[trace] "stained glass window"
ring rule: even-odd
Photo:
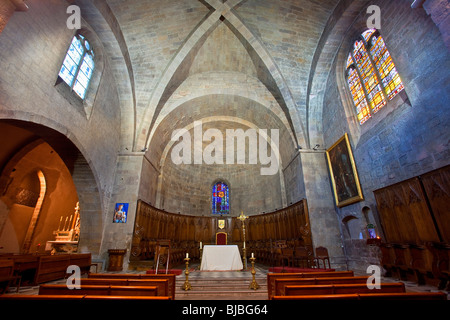
[[[374,71],[373,65],[368,54],[364,44],[362,40],[355,42],[353,55],[356,63],[361,75],[363,84],[367,93],[368,99],[370,106],[374,113],[386,104],[386,101],[383,95],[381,87],[377,78]]]
[[[213,186],[212,191],[212,213],[215,214],[229,214],[229,189],[228,185],[222,182],[218,182]]]
[[[387,49],[383,39],[381,36],[374,36],[371,40],[371,47],[370,52],[377,69],[380,75],[383,86],[385,88],[386,94],[390,101],[396,95],[404,89],[401,79],[396,69],[389,52]]]
[[[376,29],[369,29],[361,34],[361,39],[355,41],[353,49],[350,53],[346,62],[347,76],[347,81],[356,109],[358,120],[362,125],[375,113],[387,104],[387,99],[390,100],[396,95],[404,89],[402,82],[382,37],[378,34]]]
[[[79,34],[74,36],[59,73],[59,77],[64,80],[79,97],[83,99],[85,98],[86,92],[95,67],[94,60],[94,54],[91,45],[82,35]]]
[[[369,107],[362,88],[361,82],[356,70],[352,67],[349,71],[348,79],[347,79],[350,90],[356,107],[357,115],[358,120],[361,125],[368,120],[371,116],[369,111]]]

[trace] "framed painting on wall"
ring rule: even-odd
[[[115,208],[114,214],[113,223],[126,223],[127,219],[128,211],[128,203],[116,203]]]
[[[347,133],[345,133],[343,137],[338,140],[334,145],[329,148],[326,152],[331,179],[336,205],[340,207],[346,206],[364,199],[362,193],[354,159]]]

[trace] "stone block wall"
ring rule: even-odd
[[[339,52],[329,75],[324,102],[323,124],[325,145],[328,148],[346,132],[357,132],[350,136],[352,146],[364,196],[364,201],[341,208],[336,209],[341,228],[345,227],[342,221],[346,216],[353,216],[361,220],[361,227],[368,223],[361,211],[364,206],[371,208],[370,220],[376,224],[378,231],[382,236],[382,231],[373,194],[374,190],[421,174],[446,165],[450,162],[449,149],[450,132],[449,128],[450,110],[448,106],[450,73],[448,67],[450,56],[438,27],[422,8],[412,9],[409,1],[375,1],[381,7],[382,27],[380,32],[384,39],[404,83],[409,103],[398,103],[394,106],[392,101],[380,111],[380,116],[373,118],[361,126],[356,122],[350,94],[346,88],[339,88],[346,82],[343,78],[344,62],[341,57],[347,57],[348,52]],[[369,259],[364,258],[369,248],[359,245],[355,246],[343,229],[348,258],[354,266],[367,264]],[[357,33],[348,33],[341,47],[348,49]],[[345,110],[352,110],[354,117],[348,117]],[[362,20],[355,25],[365,25]]]
[[[15,119],[37,124],[56,130],[71,141],[79,151],[75,167],[75,171],[71,172],[76,185],[84,190],[76,190],[84,195],[80,200],[81,217],[86,223],[86,234],[83,249],[91,252],[95,255],[99,251],[103,229],[103,213],[109,210],[111,195],[113,189],[120,138],[120,114],[116,83],[101,41],[94,35],[91,40],[96,56],[103,59],[98,64],[99,80],[94,92],[88,93],[93,96],[91,112],[87,115],[82,103],[70,98],[59,88],[62,84],[55,86],[60,68],[76,30],[67,29],[66,22],[69,16],[66,12],[68,3],[64,1],[50,1],[30,0],[26,2],[29,8],[28,12],[15,12],[2,32],[0,39],[0,119]],[[83,21],[82,28],[91,32],[90,26]],[[86,175],[84,169],[91,170]],[[92,202],[96,209],[92,211]],[[82,166],[76,165],[81,161]]]

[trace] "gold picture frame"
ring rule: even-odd
[[[335,201],[337,207],[342,207],[364,200],[358,175],[351,147],[347,132],[332,146],[326,150],[326,154],[328,163]]]

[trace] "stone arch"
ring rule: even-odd
[[[100,245],[102,238],[103,223],[102,214],[103,211],[101,197],[98,186],[98,179],[94,168],[89,164],[89,160],[85,156],[80,145],[67,129],[62,127],[51,120],[43,117],[38,119],[27,114],[15,114],[14,118],[4,112],[0,114],[0,123],[7,123],[13,126],[29,131],[49,144],[58,154],[71,174],[78,196],[81,210],[80,211],[81,222],[79,252],[91,252],[93,255],[100,254]]]
[[[285,114],[291,130],[296,141],[295,145],[306,145],[304,125],[298,115],[295,103],[287,85],[277,66],[260,41],[244,24],[232,9],[239,4],[240,0],[224,2],[209,0],[206,5],[211,9],[211,13],[198,25],[170,63],[159,82],[151,98],[140,125],[137,135],[135,149],[142,149],[148,147],[155,127],[159,125],[157,119],[162,109],[178,87],[187,79],[190,66],[200,48],[216,28],[223,22],[230,28],[245,48],[259,70],[261,80],[270,91],[282,109]]]

